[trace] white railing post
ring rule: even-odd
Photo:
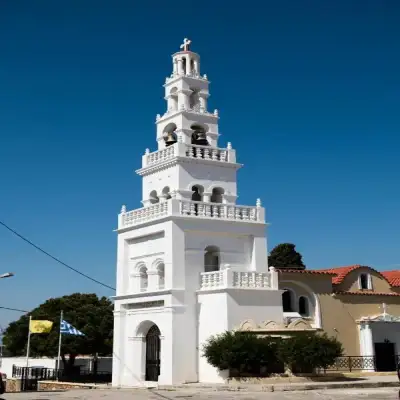
[[[169,200],[171,208],[169,206],[168,215],[179,215],[181,214],[180,210],[181,204],[181,200],[174,198],[173,198]]]
[[[279,288],[279,277],[278,272],[272,265],[269,269],[270,277],[270,285],[272,290],[278,290]]]
[[[223,282],[224,288],[229,288],[233,287],[233,272],[230,267],[226,267],[223,271]]]
[[[186,155],[186,144],[182,142],[178,142],[173,145],[176,146],[176,156],[181,157],[185,157]]]
[[[232,163],[236,163],[236,152],[233,148],[232,150],[232,145],[229,141],[228,143],[227,148],[227,161]]]

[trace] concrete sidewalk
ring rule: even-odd
[[[294,382],[279,380],[275,380],[271,379],[271,382],[266,381],[265,383],[254,384],[250,383],[236,383],[215,385],[197,384],[192,384],[173,386],[166,386],[160,385],[153,388],[160,391],[186,391],[190,392],[215,391],[265,392],[286,391],[322,390],[333,389],[369,388],[390,387],[396,387],[400,388],[400,384],[397,375],[381,375],[379,376],[346,377],[342,380],[328,381],[314,381],[309,380]]]

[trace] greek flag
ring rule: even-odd
[[[84,334],[78,330],[66,321],[64,320],[62,320],[60,328],[60,333],[63,334],[76,335],[80,336],[84,336]]]

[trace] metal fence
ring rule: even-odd
[[[65,382],[86,383],[110,383],[113,375],[109,372],[83,370],[78,367],[70,370],[34,367],[20,367],[13,365],[12,377],[21,379],[21,391],[37,390],[37,382],[47,380],[56,380]]]
[[[345,356],[337,358],[334,364],[325,370],[327,371],[350,372],[355,371],[380,371],[384,372],[396,371],[400,361],[400,355],[393,355],[395,356],[390,356],[383,362],[379,360],[374,356]]]

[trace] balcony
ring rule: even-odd
[[[265,223],[265,210],[260,205],[254,206],[241,206],[229,204],[221,204],[201,202],[173,198],[166,201],[131,211],[126,211],[124,206],[119,215],[118,230],[124,229],[150,222],[170,216],[176,216],[188,218],[221,220],[228,221],[232,221],[252,223]]]
[[[200,291],[234,288],[237,289],[262,289],[264,290],[269,289],[278,290],[278,276],[276,271],[272,266],[269,272],[256,272],[252,271],[248,272],[244,271],[234,271],[229,268],[223,270],[211,272],[205,272],[200,274]]]
[[[231,163],[236,163],[236,152],[232,149],[230,144],[228,142],[228,148],[218,148],[207,146],[201,146],[177,142],[173,145],[151,153],[147,151],[146,152],[142,159],[142,170],[146,168],[161,164],[174,159],[178,157],[192,159],[199,159],[218,162]]]

